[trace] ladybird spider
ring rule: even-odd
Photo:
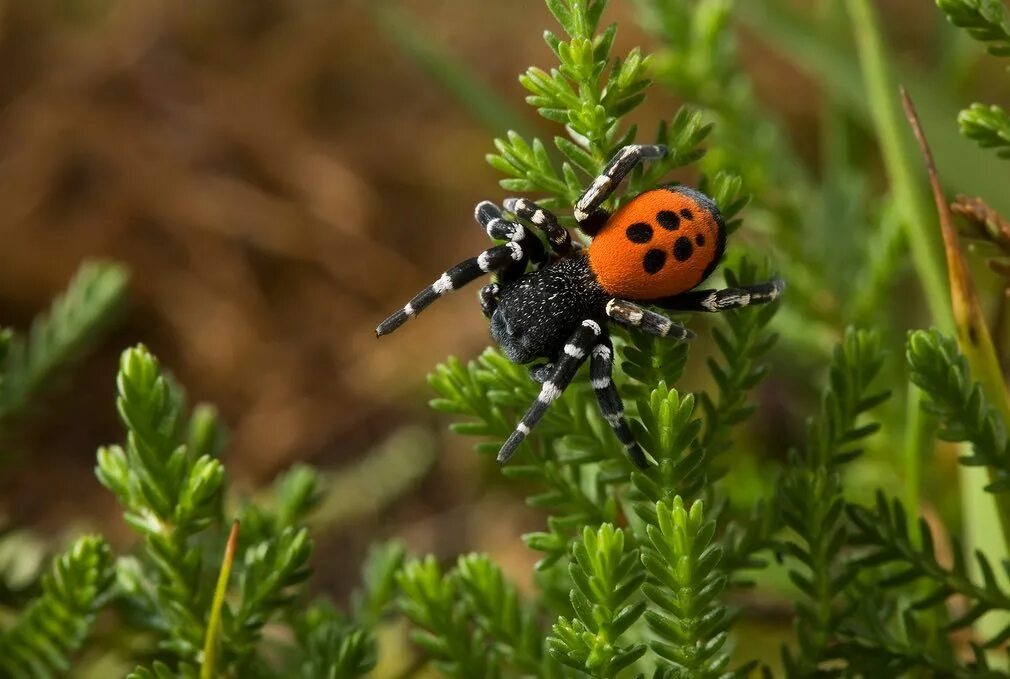
[[[551,212],[524,198],[509,198],[502,203],[508,212],[544,233],[554,257],[549,256],[539,238],[518,222],[506,219],[491,201],[477,204],[475,218],[493,240],[507,241],[451,268],[377,327],[376,336],[391,333],[443,295],[487,273],[497,273],[497,280],[480,289],[479,300],[495,341],[510,360],[523,365],[542,358],[548,361],[530,367],[530,378],[543,385],[539,395],[499,451],[498,462],[506,463],[550,406],[569,384],[586,358],[590,357],[590,378],[602,413],[635,465],[646,469],[648,460],[625,422],[622,401],[612,381],[613,346],[605,326],[608,320],[658,336],[685,341],[694,334],[662,315],[639,306],[636,301],[670,310],[716,312],[775,300],[785,287],[782,279],[738,288],[693,290],[711,274],[723,255],[727,229],[715,202],[698,191],[677,185],[653,189],[637,195],[612,215],[601,207],[631,170],[642,160],[662,158],[668,149],[660,145],[633,145],[622,148],[574,204],[574,215],[580,229],[593,240],[585,249],[575,242]]]

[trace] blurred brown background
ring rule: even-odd
[[[122,439],[114,409],[114,372],[119,350],[137,341],[146,342],[198,400],[217,403],[233,434],[226,460],[231,478],[252,489],[298,460],[328,468],[351,464],[405,423],[419,422],[437,437],[438,468],[392,513],[359,524],[350,548],[334,539],[331,549],[357,551],[375,534],[417,530],[461,543],[492,542],[496,530],[513,539],[521,529],[483,496],[468,442],[451,437],[426,407],[425,374],[447,354],[474,357],[489,339],[472,292],[451,296],[393,337],[377,342],[373,326],[449,264],[477,252],[486,240],[471,220],[472,205],[482,198],[501,199],[496,175],[483,160],[495,131],[486,129],[398,48],[364,3],[345,0],[137,0],[7,0],[0,10],[0,322],[22,328],[62,288],[83,259],[99,256],[123,262],[132,269],[131,307],[115,333],[46,404],[50,416],[26,427],[20,445],[33,462],[4,471],[0,490],[15,521],[52,530],[70,517],[108,524],[106,534],[120,524],[113,500],[92,477],[95,447]],[[550,64],[549,52],[538,37],[549,18],[541,0],[478,2],[471,0],[416,0],[399,3],[431,41],[461,58],[491,88],[522,111],[529,129],[555,132],[525,108],[516,76],[530,64]],[[761,100],[784,116],[790,137],[804,155],[814,157],[817,90],[762,41],[744,34],[743,48]],[[897,49],[915,59],[918,39],[937,19],[930,1],[890,0],[878,2]],[[622,22],[617,51],[647,41],[634,24],[632,3],[614,0],[606,18]],[[676,102],[657,92],[638,115],[646,120],[669,116]],[[433,531],[427,517],[437,513],[470,529]],[[522,514],[522,529],[539,524]],[[487,544],[452,544],[454,550]]]

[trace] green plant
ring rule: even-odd
[[[71,657],[82,645],[90,632],[97,611],[107,598],[113,578],[112,559],[108,545],[99,537],[82,537],[66,552],[55,560],[47,574],[42,578],[41,595],[30,604],[15,624],[0,633],[0,668],[7,677],[43,677],[66,673],[71,668]]]
[[[118,409],[127,431],[127,444],[99,450],[97,474],[101,482],[115,494],[124,508],[126,521],[145,539],[140,556],[121,558],[117,571],[121,603],[133,624],[151,631],[158,647],[176,657],[178,673],[195,676],[200,663],[210,662],[204,646],[213,643],[212,606],[216,574],[224,546],[223,522],[228,511],[224,467],[217,457],[224,439],[214,411],[203,405],[187,417],[182,391],[142,345],[123,353],[118,379]],[[346,620],[323,605],[300,612],[296,605],[304,590],[312,544],[302,523],[320,498],[316,473],[298,466],[276,481],[273,505],[241,505],[234,510],[242,519],[243,529],[234,568],[238,592],[233,599],[216,603],[221,607],[219,656],[216,667],[204,667],[201,676],[282,676],[283,668],[266,661],[262,654],[262,628],[274,619],[296,628],[295,649],[288,650],[291,666],[304,672],[321,663],[334,676],[360,676],[372,666],[367,628]],[[368,579],[389,591],[380,572],[390,570],[388,560],[378,562]],[[384,604],[381,593],[373,588],[367,596],[376,597],[367,609],[373,623]],[[168,666],[156,663],[150,671],[160,677]]]
[[[539,556],[531,587],[521,586],[487,554],[466,554],[447,564],[388,543],[373,550],[365,565],[362,585],[344,612],[326,599],[307,601],[312,526],[350,519],[384,505],[427,464],[423,455],[396,470],[398,444],[335,478],[339,497],[327,504],[320,474],[307,466],[294,466],[266,492],[243,497],[230,488],[221,456],[226,436],[212,407],[187,408],[182,390],[143,345],[124,351],[117,380],[117,405],[127,439],[99,451],[97,477],[115,496],[140,544],[117,558],[100,538],[84,537],[53,565],[21,612],[0,617],[0,670],[13,676],[52,677],[71,669],[86,639],[118,648],[138,679],[180,677],[355,677],[378,671],[385,623],[395,608],[406,620],[419,653],[407,674],[429,663],[441,674],[459,677],[591,677],[722,678],[779,672],[789,677],[1008,677],[995,652],[1010,640],[1010,591],[996,542],[973,541],[968,552],[954,536],[956,520],[930,504],[920,466],[936,437],[964,446],[959,465],[988,468],[984,497],[1005,500],[1010,490],[1010,446],[1003,374],[987,347],[990,336],[937,185],[952,298],[948,307],[939,257],[922,256],[918,269],[938,324],[951,326],[902,336],[882,301],[899,271],[895,253],[906,239],[931,238],[915,174],[904,157],[895,101],[886,100],[891,65],[867,2],[848,2],[866,78],[870,117],[885,146],[891,194],[872,209],[846,207],[868,196],[864,169],[838,157],[851,142],[851,121],[829,114],[823,179],[787,150],[774,122],[755,104],[730,32],[737,5],[728,0],[641,0],[645,23],[663,43],[656,54],[613,55],[616,26],[601,28],[605,0],[545,0],[565,35],[544,35],[557,65],[527,70],[520,80],[541,117],[564,128],[550,143],[512,131],[497,140],[487,162],[505,175],[501,186],[564,209],[617,148],[638,137],[626,117],[644,100],[652,75],[700,107],[682,109],[658,127],[656,139],[672,148],[667,158],[630,176],[629,193],[659,183],[672,169],[695,169],[736,230],[724,275],[729,286],[768,278],[770,270],[753,252],[768,243],[796,293],[786,302],[689,321],[712,345],[695,348],[638,334],[616,337],[620,370],[615,376],[634,435],[656,463],[643,472],[633,467],[596,407],[587,381],[579,378],[551,408],[503,475],[544,515],[545,527],[522,538]],[[469,364],[450,358],[430,376],[434,409],[453,416],[452,430],[478,439],[476,450],[487,464],[539,389],[524,369],[490,348]],[[0,385],[19,405],[63,359],[87,332],[51,329],[89,326],[67,301],[41,323],[36,345],[0,332],[0,366]],[[1006,12],[996,1],[940,0],[951,20],[1006,55]],[[747,643],[750,623],[765,617],[763,595],[776,605],[791,599],[793,633],[778,635],[779,660]],[[458,63],[416,41],[408,48],[463,97],[482,98]],[[880,226],[879,252],[843,244],[855,236],[806,231],[808,214],[827,224],[844,216],[869,233]],[[755,418],[758,388],[785,403],[785,410],[813,411],[803,439],[771,412]],[[1003,219],[976,203],[964,203],[989,241],[1006,244]],[[416,39],[388,6],[376,11],[400,39]],[[101,606],[110,608],[114,636],[91,624]],[[1002,133],[997,121],[965,132],[994,141]],[[849,300],[853,270],[873,289]],[[909,417],[887,400],[891,391],[907,395]],[[491,112],[485,101],[477,113],[496,124],[512,117]],[[853,317],[882,327],[870,331],[847,328]],[[901,343],[906,361],[886,360],[887,353]],[[897,485],[878,472],[895,468],[904,474]],[[799,405],[814,392],[821,395],[813,409]]]
[[[784,650],[785,665],[790,676],[807,676],[815,673],[846,616],[846,591],[857,574],[850,562],[842,554],[849,541],[849,529],[844,514],[846,501],[841,472],[841,468],[863,452],[855,446],[880,428],[876,423],[858,424],[859,417],[882,403],[890,395],[885,391],[874,391],[871,386],[884,363],[879,337],[871,333],[849,332],[836,350],[829,377],[830,388],[825,392],[819,416],[808,423],[807,443],[801,454],[796,454],[782,482],[781,498],[783,523],[795,533],[797,539],[785,539],[782,547],[798,563],[788,571],[790,578],[803,595],[797,603],[796,632],[799,645],[797,657]]]
[[[35,563],[11,569],[22,573],[9,581],[7,568],[0,576],[0,603],[7,604],[7,594],[20,591],[35,595],[9,625],[0,629],[0,671],[4,676],[21,677],[51,676],[68,672],[72,658],[89,636],[98,609],[107,601],[113,574],[110,548],[100,536],[82,537],[55,559],[38,583]],[[82,266],[63,294],[55,299],[48,312],[35,317],[26,336],[0,326],[0,447],[6,442],[19,418],[43,389],[95,344],[112,322],[125,296],[127,273],[123,267],[110,263],[94,262]],[[12,560],[31,560],[27,534],[20,540],[0,522],[0,541],[12,544]]]
[[[527,544],[546,555],[537,563],[539,589],[526,614],[556,616],[544,649],[564,666],[592,676],[730,676],[733,661],[741,674],[756,664],[727,651],[734,620],[722,598],[725,588],[747,583],[732,576],[748,570],[766,583],[764,551],[780,553],[796,596],[796,641],[783,649],[782,669],[787,676],[882,676],[882,672],[933,672],[943,676],[1003,676],[980,650],[967,662],[950,635],[987,612],[1005,610],[1002,587],[984,555],[977,557],[985,583],[977,586],[960,556],[952,569],[939,566],[928,534],[909,539],[907,515],[892,498],[867,507],[846,480],[880,425],[865,420],[871,411],[879,417],[891,392],[878,384],[903,377],[886,367],[881,333],[848,330],[835,350],[819,413],[809,424],[807,440],[747,513],[731,509],[718,457],[735,446],[734,426],[748,419],[747,394],[765,375],[758,362],[772,347],[774,307],[727,316],[728,330],[712,329],[718,353],[708,367],[714,387],[693,395],[674,389],[689,362],[687,349],[630,336],[622,345],[622,390],[634,397],[634,434],[659,464],[645,473],[630,471],[592,414],[587,392],[573,389],[547,414],[518,467],[504,469],[504,475],[542,487],[528,502],[549,512],[546,531],[526,536]],[[510,135],[489,162],[510,176],[502,186],[511,191],[540,191],[554,204],[568,204],[576,190],[569,164],[592,174],[610,140],[601,130],[619,127],[600,97],[611,36],[583,32],[599,20],[599,5],[574,1],[547,3],[572,40],[571,44],[546,36],[561,65],[550,72],[533,69],[522,80],[543,117],[567,124],[572,140],[554,140],[564,160],[558,172],[545,145]],[[730,3],[642,2],[656,31],[671,41],[658,68],[662,78],[684,86],[716,115],[715,152],[702,166],[725,171],[735,164],[761,190],[757,168],[747,173],[746,152],[753,148],[745,81],[732,85],[733,64],[724,37]],[[918,333],[909,338],[909,368],[914,384],[924,391],[928,412],[941,420],[941,438],[975,441],[975,454],[961,462],[1002,468],[1006,444],[1003,421],[972,383],[964,360],[949,341]],[[451,359],[430,377],[436,409],[468,418],[452,426],[459,433],[489,438],[477,446],[479,453],[493,452],[535,390],[522,371],[491,349],[469,366]],[[497,640],[466,598],[452,595],[459,569],[442,573],[430,559],[414,571],[402,605],[409,613],[419,600],[417,584],[440,595],[442,616],[411,614],[448,674],[465,677],[466,660],[484,662]],[[941,320],[949,315],[939,260],[931,254],[919,274],[930,281],[931,302]],[[901,152],[889,158],[905,204],[921,210],[915,178]],[[893,252],[902,235],[892,226],[884,244],[889,255],[872,263],[868,274],[881,281],[895,270]],[[863,27],[870,78],[885,81],[871,26]],[[913,406],[909,452],[918,455],[928,440]],[[949,617],[939,603],[956,594],[968,600],[968,613]],[[726,277],[751,278],[757,268],[743,260]],[[592,107],[607,124],[590,127],[579,113]],[[581,76],[571,57],[595,48]],[[767,202],[783,220],[792,218],[789,204]],[[892,107],[877,114],[885,127],[895,121]],[[926,244],[932,238],[927,223],[915,225]],[[586,156],[566,152],[567,143],[581,143]],[[715,501],[703,520],[701,497]],[[734,180],[734,201],[748,187]],[[923,337],[933,337],[933,351],[924,351]],[[924,592],[923,579],[933,579],[938,586]],[[984,639],[997,646],[1006,631]],[[851,3],[858,26],[863,6]],[[783,256],[797,258],[787,239]],[[855,311],[868,315],[867,297]],[[466,636],[475,623],[485,634]],[[801,277],[815,273],[786,266]],[[999,479],[988,491],[1003,492]],[[644,573],[648,583],[633,593]],[[471,654],[454,659],[454,648]],[[724,123],[738,130],[717,132]],[[772,170],[789,173],[788,163]],[[908,457],[910,473],[919,462]],[[883,300],[883,282],[874,299]]]
[[[517,620],[529,620],[542,609],[557,617],[547,641],[520,655],[513,640],[506,655],[527,660],[515,669],[542,667],[540,674],[558,673],[566,666],[601,678],[651,666],[661,673],[687,672],[686,676],[718,676],[730,659],[722,648],[730,619],[717,597],[728,576],[717,568],[723,549],[716,537],[716,518],[703,519],[700,501],[685,510],[685,501],[710,491],[726,471],[713,462],[731,446],[731,429],[752,414],[746,397],[766,373],[758,363],[775,340],[767,330],[777,305],[726,314],[726,330],[714,330],[720,354],[709,363],[716,390],[701,394],[702,416],[695,415],[697,396],[680,394],[671,384],[680,379],[687,357],[686,347],[634,335],[623,342],[621,390],[634,397],[638,419],[631,423],[637,438],[659,463],[647,472],[631,471],[619,444],[594,412],[591,390],[575,384],[549,411],[532,438],[531,449],[503,471],[506,476],[542,486],[527,502],[550,512],[546,531],[525,536],[528,545],[540,552],[541,594]],[[640,70],[651,61],[636,50],[623,60],[609,56],[616,27],[596,33],[604,2],[547,2],[569,39],[565,42],[549,31],[544,37],[561,65],[550,72],[532,67],[520,81],[534,94],[527,100],[547,119],[565,124],[570,137],[553,140],[562,157],[559,171],[540,140],[527,141],[515,133],[496,143],[499,153],[488,158],[492,166],[511,176],[501,182],[507,190],[546,192],[546,204],[572,204],[585,180],[597,174],[613,151],[634,139],[635,129],[619,132],[619,119],[640,102],[647,83]],[[444,574],[431,559],[412,563],[401,575],[402,608],[421,629],[418,642],[453,676],[473,676],[501,649],[501,640],[474,601],[501,599],[500,576],[482,581],[487,589],[481,597],[458,595],[465,562]],[[494,453],[537,390],[522,369],[491,349],[469,366],[452,359],[430,376],[435,409],[469,418],[451,425],[458,433],[489,438],[476,447],[483,454]],[[661,125],[658,140],[673,147],[665,162],[636,174],[629,190],[655,184],[665,172],[701,156],[697,146],[708,131],[696,115],[683,108],[670,123]],[[738,178],[721,172],[705,185],[733,221],[746,202]],[[739,531],[727,536],[740,566],[750,563],[751,553],[767,545],[767,527],[744,540]],[[753,282],[768,271],[742,259],[726,278],[730,284]],[[637,591],[648,573],[647,600]],[[625,528],[614,529],[630,515],[638,518]],[[646,644],[648,628],[661,639]],[[519,639],[527,635],[514,629],[506,638]]]
[[[108,545],[99,537],[83,537],[55,562],[41,582],[41,592],[12,623],[0,629],[0,675],[37,678],[65,675],[73,666],[75,656],[89,635],[98,609],[109,604],[119,612],[121,627],[135,637],[133,654],[156,659],[132,672],[131,677],[277,677],[291,675],[340,679],[366,675],[375,664],[374,628],[380,624],[393,596],[393,581],[403,559],[403,549],[394,544],[375,548],[364,569],[364,582],[350,614],[339,613],[329,602],[304,603],[312,544],[303,523],[322,497],[316,471],[298,465],[277,480],[271,498],[257,503],[236,503],[226,495],[225,469],[217,457],[225,438],[212,408],[200,405],[188,416],[182,391],[143,345],[123,352],[117,381],[119,414],[127,431],[126,444],[99,449],[97,476],[122,504],[126,521],[144,540],[139,554],[114,557]],[[291,629],[290,639],[265,655],[262,630],[268,622]],[[226,569],[217,577],[225,544],[224,523],[227,515],[241,516],[242,538],[236,522],[227,545]],[[233,553],[235,575],[230,586],[228,574]]]
[[[662,502],[656,505],[656,523],[646,527],[650,544],[641,561],[651,577],[643,592],[655,608],[646,612],[646,619],[651,629],[659,639],[649,645],[657,655],[673,664],[677,672],[700,679],[724,676],[730,659],[725,647],[729,622],[727,608],[721,599],[727,576],[719,569],[723,549],[714,540],[716,526],[714,521],[706,521],[702,503],[697,501],[687,511],[678,495],[670,505]]]
[[[622,130],[620,120],[641,103],[650,82],[645,75],[650,59],[635,48],[623,59],[611,57],[611,51],[617,28],[614,24],[599,34],[598,27],[606,2],[602,0],[581,3],[553,0],[547,5],[567,36],[566,40],[546,30],[544,40],[560,63],[549,71],[531,66],[519,81],[530,93],[526,100],[545,119],[565,126],[568,137],[555,136],[553,142],[563,159],[559,166],[549,155],[546,144],[538,139],[528,141],[514,131],[494,142],[498,152],[487,157],[489,164],[509,177],[500,181],[503,188],[513,192],[542,192],[546,194],[545,206],[569,207],[574,204],[588,180],[596,176],[616,150],[634,141],[638,130],[633,126]],[[658,180],[673,169],[690,163],[702,155],[698,145],[710,131],[698,115],[682,109],[674,119],[660,124],[655,140],[669,147],[667,157],[634,174],[628,185],[631,193],[656,184]],[[729,222],[739,209],[732,186],[721,181],[713,193]]]
[[[82,266],[63,294],[56,298],[47,313],[38,316],[32,323],[26,337],[9,329],[0,328],[0,435],[4,434],[11,420],[27,406],[31,398],[60,371],[86,351],[99,337],[115,315],[124,300],[128,275],[123,267],[111,263],[91,262]]]
[[[621,636],[642,616],[645,606],[641,601],[631,602],[632,597],[643,583],[645,576],[638,552],[626,544],[624,531],[604,523],[595,531],[586,526],[581,539],[573,542],[569,574],[573,584],[571,603],[576,617],[571,618],[559,617],[547,642],[549,652],[558,661],[577,669],[584,669],[594,676],[610,677],[642,657],[646,650],[644,643],[620,645]]]

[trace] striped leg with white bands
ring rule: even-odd
[[[785,281],[777,278],[765,283],[715,290],[699,290],[655,301],[658,305],[668,309],[692,311],[719,312],[759,304],[769,303],[777,299],[785,289]]]
[[[622,325],[639,328],[652,335],[678,340],[689,340],[695,337],[694,333],[661,314],[656,313],[625,300],[611,299],[606,306],[606,312],[609,317]]]
[[[520,245],[527,259],[534,269],[539,269],[547,262],[548,257],[539,238],[521,225],[517,223],[504,218],[499,207],[489,201],[481,201],[475,208],[475,218],[491,238],[498,240],[505,240],[514,242]],[[498,274],[501,282],[508,282],[518,279],[525,271],[527,262],[526,261],[508,267]]]
[[[525,229],[520,224],[504,219],[500,210],[495,204],[489,201],[482,201],[476,205],[474,215],[476,220],[484,229],[489,237],[498,240],[520,241],[525,235]]]
[[[604,336],[600,342],[592,349],[590,371],[591,382],[596,394],[600,410],[603,416],[611,426],[618,440],[622,443],[631,462],[641,469],[647,469],[648,463],[644,453],[636,441],[624,418],[624,410],[621,398],[612,380],[613,363],[613,347],[608,337]]]
[[[503,203],[506,210],[513,213],[517,217],[533,224],[546,234],[551,249],[558,255],[564,257],[570,255],[575,249],[569,232],[561,226],[555,215],[530,200],[523,198],[507,198]]]
[[[630,145],[622,148],[609,162],[602,172],[583,193],[575,204],[574,213],[576,220],[580,222],[585,220],[607,200],[626,175],[630,173],[641,160],[661,158],[667,154],[667,147],[662,145]]]
[[[498,454],[498,462],[504,464],[515,452],[546,412],[548,408],[562,393],[571,381],[593,346],[597,344],[603,330],[598,322],[586,319],[571,336],[561,353],[554,361],[554,369],[549,378],[543,382],[540,394],[524,415],[516,428],[503,445]]]
[[[524,253],[520,243],[510,242],[486,250],[478,256],[464,261],[445,272],[431,285],[420,292],[401,309],[391,315],[376,328],[376,335],[381,336],[392,332],[423,310],[438,298],[471,282],[484,274],[499,270],[512,264],[524,262]]]

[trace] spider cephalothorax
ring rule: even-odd
[[[506,220],[497,206],[486,201],[477,205],[475,217],[491,238],[505,242],[453,267],[377,327],[377,337],[392,332],[439,297],[487,273],[497,273],[497,281],[480,289],[480,302],[495,340],[509,360],[522,364],[547,359],[530,368],[530,377],[543,385],[540,394],[500,450],[498,460],[505,463],[588,358],[590,362],[590,378],[604,416],[636,465],[643,468],[649,464],[624,420],[622,402],[611,379],[614,357],[606,323],[614,322],[675,340],[688,340],[694,334],[664,316],[633,303],[639,301],[667,309],[715,312],[775,300],[785,287],[781,280],[738,288],[715,290],[693,290],[712,273],[724,254],[726,225],[714,201],[696,190],[674,185],[640,193],[611,215],[601,207],[623,178],[643,159],[663,157],[665,146],[633,145],[621,149],[575,204],[574,214],[581,230],[593,239],[586,250],[576,244],[552,213],[523,198],[505,199],[504,208],[518,219],[545,233],[553,256],[549,256],[539,238],[517,221]]]

